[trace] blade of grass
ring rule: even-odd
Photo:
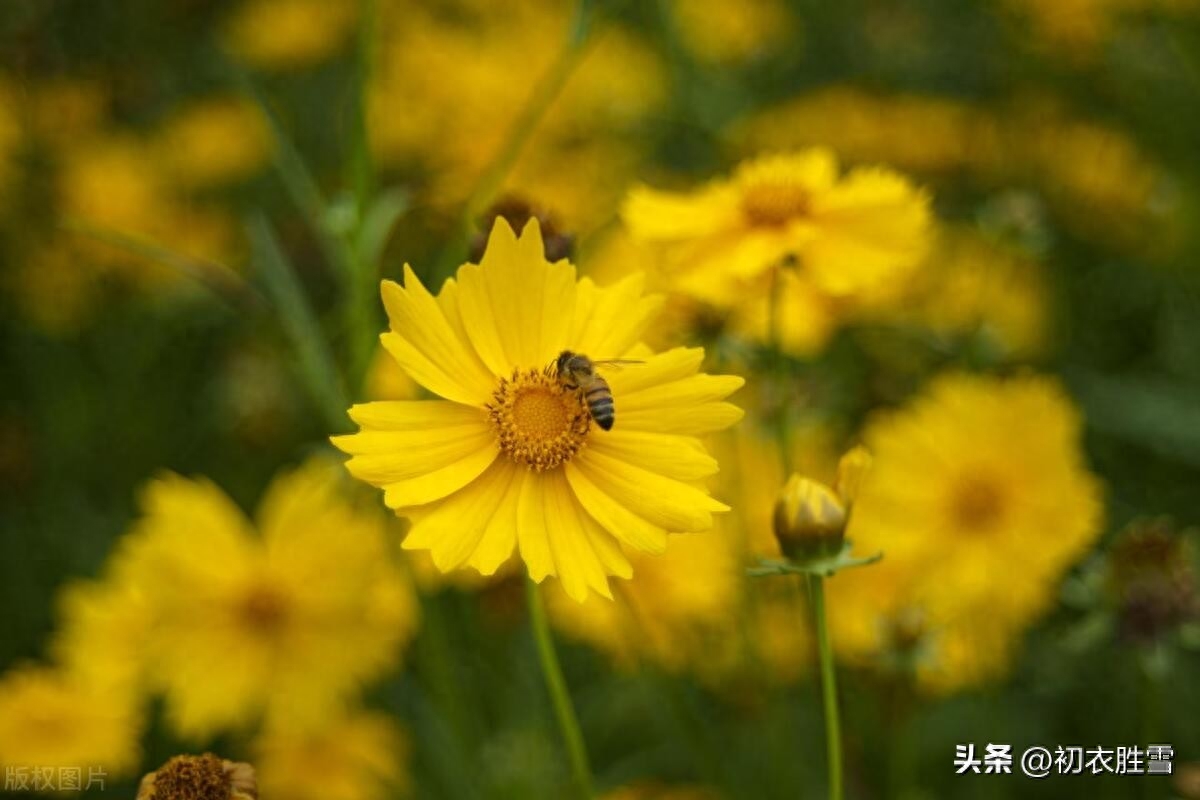
[[[253,310],[262,306],[264,298],[233,269],[217,262],[193,257],[176,252],[148,239],[122,232],[93,225],[85,221],[73,219],[64,219],[59,222],[60,229],[128,252],[146,260],[166,266],[203,286],[228,305],[241,310]]]
[[[247,229],[254,255],[254,260],[282,324],[295,349],[301,374],[314,402],[323,415],[330,430],[338,432],[348,429],[347,402],[342,380],[331,351],[289,259],[285,255],[267,221],[260,213],[248,220]]]
[[[463,259],[477,219],[492,205],[526,145],[555,99],[559,96],[584,54],[591,26],[591,3],[587,0],[580,0],[576,5],[566,42],[555,61],[534,87],[511,127],[502,146],[480,177],[467,201],[452,233],[437,260],[434,277],[446,276]]]

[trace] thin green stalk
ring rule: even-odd
[[[263,304],[264,300],[247,281],[231,268],[214,261],[196,258],[174,251],[146,238],[94,225],[83,220],[64,218],[58,223],[61,229],[125,251],[151,262],[163,265],[197,282],[233,307],[244,310],[254,310]]]
[[[321,328],[290,262],[279,245],[270,226],[262,215],[258,214],[249,220],[247,228],[258,269],[283,326],[296,350],[301,372],[314,401],[324,416],[331,431],[340,432],[346,428],[348,404],[342,380]]]
[[[843,800],[843,783],[840,720],[837,697],[836,674],[827,619],[823,576],[809,575],[810,596],[817,634],[824,711],[830,800]]]
[[[348,373],[351,389],[357,391],[365,378],[377,341],[379,326],[377,315],[379,266],[378,259],[369,259],[362,246],[362,232],[373,206],[376,189],[374,164],[370,148],[368,121],[368,96],[376,59],[379,4],[374,0],[363,0],[361,11],[353,99],[353,132],[348,168],[353,194],[353,224],[350,230],[341,232],[343,256],[347,260],[343,301],[343,315],[349,363]]]
[[[579,0],[567,40],[557,59],[534,87],[511,127],[501,148],[480,177],[465,205],[454,232],[437,261],[438,276],[447,274],[461,258],[478,217],[492,205],[526,145],[551,105],[563,89],[581,60],[590,27],[589,0]]]
[[[532,580],[526,579],[526,593],[531,623],[543,675],[554,706],[559,726],[567,751],[572,774],[581,798],[589,800],[594,797],[590,767],[583,737],[554,646],[539,588]]]
[[[775,418],[785,479],[791,474],[792,468],[790,413],[786,398],[787,376],[787,361],[783,351],[782,334],[782,286],[784,265],[780,264],[775,267],[772,273],[768,310],[768,340],[771,362],[771,371],[778,403],[775,413]]]

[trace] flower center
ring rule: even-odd
[[[536,471],[551,470],[570,460],[585,443],[591,418],[578,390],[566,387],[553,373],[532,369],[524,371],[515,371],[510,379],[502,378],[487,408],[496,433],[500,449],[512,460]]]
[[[252,630],[265,634],[273,633],[282,627],[288,614],[288,602],[286,597],[275,588],[265,585],[255,585],[241,599],[237,609],[240,621]]]
[[[231,781],[221,760],[210,753],[199,756],[176,756],[154,773],[153,796],[165,800],[219,800],[230,797]]]
[[[810,192],[799,183],[776,177],[769,178],[749,177],[742,184],[741,204],[743,213],[751,224],[763,226],[781,226],[794,219],[807,215],[810,209]]]
[[[1002,490],[995,480],[977,476],[969,476],[962,479],[953,492],[951,513],[958,528],[971,531],[982,531],[990,529],[998,523],[1004,512],[1006,503]]]

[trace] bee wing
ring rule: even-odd
[[[636,364],[642,364],[646,361],[637,359],[593,359],[592,362],[594,366],[602,366],[619,370],[624,366]]]

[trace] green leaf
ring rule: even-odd
[[[314,402],[325,417],[332,432],[340,432],[348,428],[346,412],[348,405],[342,380],[330,349],[291,263],[281,248],[265,217],[258,213],[246,224],[254,255],[254,262],[282,324],[295,349],[301,374]]]

